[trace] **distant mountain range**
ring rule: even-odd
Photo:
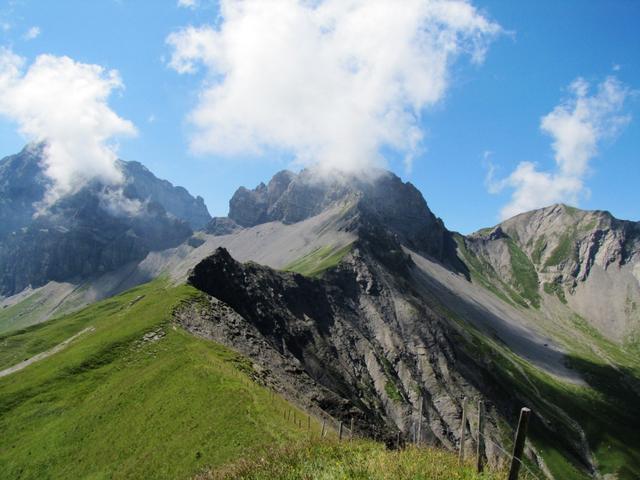
[[[38,288],[50,281],[78,281],[84,278],[113,270],[130,262],[142,260],[150,251],[176,246],[191,236],[192,230],[201,228],[211,219],[201,197],[194,198],[184,189],[157,178],[139,163],[120,161],[118,165],[125,176],[124,184],[117,189],[95,182],[84,187],[77,192],[62,198],[41,213],[36,210],[37,203],[42,201],[49,182],[42,170],[42,148],[31,146],[15,155],[0,160],[0,295],[13,295],[28,287]]]
[[[34,207],[47,188],[37,153],[29,149],[0,161],[0,293],[0,332],[15,331],[164,275],[177,284],[187,281],[205,294],[206,301],[182,302],[173,314],[177,322],[196,335],[221,342],[247,356],[261,368],[261,379],[308,409],[320,409],[342,419],[358,418],[372,436],[392,439],[398,429],[410,436],[419,418],[424,424],[423,439],[453,448],[458,444],[462,397],[473,399],[469,418],[475,418],[475,399],[487,400],[487,455],[494,463],[502,456],[495,444],[508,445],[514,420],[521,405],[531,405],[535,415],[527,451],[532,467],[553,478],[588,478],[610,473],[629,480],[640,472],[640,347],[640,223],[614,219],[608,212],[587,212],[560,204],[530,212],[467,236],[449,231],[414,186],[388,171],[371,172],[369,178],[284,171],[252,190],[242,187],[231,197],[228,217],[210,218],[202,199],[157,178],[137,162],[120,162],[126,180],[119,194],[140,207],[133,212],[109,204],[111,188],[100,184],[89,185],[37,215]]]

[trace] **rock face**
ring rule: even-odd
[[[176,318],[192,332],[227,344],[250,357],[267,372],[268,382],[302,404],[320,409],[345,423],[354,417],[357,430],[372,435],[381,435],[391,441],[399,429],[408,439],[419,418],[417,410],[422,399],[424,421],[421,426],[422,440],[454,446],[458,438],[461,399],[465,396],[477,396],[483,381],[482,371],[471,368],[472,364],[456,345],[454,334],[446,328],[442,318],[420,299],[400,292],[409,284],[369,257],[367,244],[359,243],[337,268],[317,280],[293,273],[279,272],[254,263],[239,264],[222,247],[194,268],[189,278],[190,283],[210,296],[206,300],[183,305],[176,313]],[[496,427],[489,424],[486,435],[498,435]],[[467,364],[467,376],[461,374]]]
[[[134,161],[121,161],[120,164],[127,180],[124,192],[127,197],[144,200],[148,199],[163,206],[167,213],[187,223],[194,230],[202,230],[211,219],[210,215],[202,197],[198,196],[194,198],[185,188],[173,185],[166,180],[159,179],[143,165]]]
[[[202,199],[194,199],[185,190],[158,179],[141,165],[134,162],[119,162],[125,178],[124,184],[116,188],[94,183],[86,186],[76,193],[62,198],[44,211],[36,212],[36,205],[41,201],[49,183],[41,168],[42,146],[28,146],[19,154],[0,160],[0,296],[12,295],[29,286],[38,287],[50,281],[72,281],[105,273],[129,262],[142,260],[150,251],[165,249],[179,244],[191,236],[192,228],[204,225],[210,218]]]
[[[226,217],[215,217],[210,220],[210,222],[205,226],[204,231],[207,233],[214,235],[227,235],[232,233],[243,228],[230,218]]]
[[[468,249],[509,285],[514,286],[532,307],[539,307],[540,300],[563,303],[584,318],[606,336],[618,342],[628,339],[640,326],[640,223],[615,219],[608,211],[584,211],[563,205],[554,206],[525,213],[505,221],[493,229],[485,229],[466,238],[465,242]]]

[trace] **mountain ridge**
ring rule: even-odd
[[[448,230],[431,211],[418,189],[389,172],[365,180],[350,178],[315,178],[309,169],[299,173],[279,172],[271,181],[250,190],[241,186],[231,199],[229,217],[214,217],[203,230],[188,235],[82,283],[48,284],[15,301],[6,312],[24,310],[29,319],[29,301],[49,306],[48,288],[59,292],[55,303],[71,310],[162,276],[176,285],[188,281],[202,291],[206,299],[182,304],[175,312],[176,322],[195,335],[221,343],[248,356],[281,391],[304,407],[326,409],[346,421],[353,415],[371,426],[368,433],[392,438],[398,432],[408,437],[420,419],[425,439],[454,449],[458,443],[462,396],[489,401],[487,435],[497,443],[509,444],[508,431],[520,406],[527,404],[536,412],[527,454],[531,467],[575,480],[624,470],[618,463],[622,457],[631,476],[640,470],[640,446],[630,432],[636,428],[640,369],[626,340],[635,332],[638,255],[637,224],[562,206],[532,211],[466,237]],[[499,462],[499,449],[487,446],[490,462]],[[610,295],[623,285],[630,302]],[[615,304],[600,311],[585,300],[593,297],[598,304]],[[628,327],[621,337],[610,335],[606,328],[617,330]],[[620,402],[631,405],[622,414],[615,409]],[[614,444],[617,457],[607,451]]]

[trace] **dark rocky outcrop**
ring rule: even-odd
[[[411,287],[413,270],[409,264],[402,273],[390,271],[367,253],[371,245],[359,243],[340,265],[319,279],[312,279],[293,273],[281,272],[253,263],[240,264],[222,248],[195,266],[189,276],[189,282],[208,296],[200,300],[185,303],[175,311],[175,318],[192,333],[227,344],[247,356],[260,366],[261,380],[308,408],[328,413],[337,420],[349,421],[353,417],[359,432],[392,440],[399,430],[410,439],[421,397],[424,403],[423,440],[453,447],[457,441],[461,401],[464,396],[474,397],[496,387],[483,372],[483,367],[468,356],[443,318]],[[499,434],[495,424],[490,421],[485,434],[491,436]],[[489,451],[490,458],[495,461],[497,452]],[[501,408],[508,410],[511,406],[508,400]]]

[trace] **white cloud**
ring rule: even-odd
[[[25,33],[23,37],[26,40],[32,40],[38,37],[41,33],[41,29],[37,26],[32,26],[32,27],[28,29]]]
[[[294,154],[298,162],[348,170],[355,170],[382,163],[380,148],[389,147],[404,154],[408,169],[414,155],[419,152],[423,136],[419,121],[421,111],[443,99],[450,81],[450,67],[459,56],[467,53],[476,64],[483,60],[488,44],[501,30],[468,2],[460,0],[404,0],[401,6],[394,0],[309,0],[247,1],[221,0],[221,19],[217,26],[188,27],[170,35],[166,40],[173,50],[169,66],[180,73],[193,73],[203,66],[207,76],[199,95],[198,104],[188,117],[195,129],[191,139],[192,150],[198,153],[211,153],[232,156],[247,153],[257,155],[274,148]]]
[[[570,98],[563,102],[542,118],[540,126],[543,132],[552,137],[556,168],[550,172],[539,171],[534,163],[524,161],[505,179],[498,181],[493,180],[493,167],[490,168],[488,179],[489,191],[495,193],[507,188],[514,189],[511,200],[501,211],[501,218],[507,218],[522,212],[560,202],[578,204],[581,198],[589,194],[584,182],[589,170],[589,162],[598,154],[598,147],[602,140],[615,137],[631,118],[621,112],[630,90],[614,77],[608,77],[598,85],[595,92],[590,95],[590,85],[583,78],[578,78],[569,86]]]
[[[197,7],[199,1],[195,0],[178,0],[177,5],[179,6],[177,7],[189,8],[193,9]]]
[[[120,117],[107,104],[111,92],[124,88],[118,72],[95,65],[79,63],[66,56],[39,55],[27,69],[25,60],[6,49],[0,49],[0,114],[17,123],[19,130],[30,142],[46,142],[44,165],[45,173],[54,181],[43,202],[50,204],[61,196],[75,191],[95,178],[106,183],[115,184],[122,182],[122,175],[117,166],[114,139],[120,135],[134,135],[137,131],[131,122]]]

